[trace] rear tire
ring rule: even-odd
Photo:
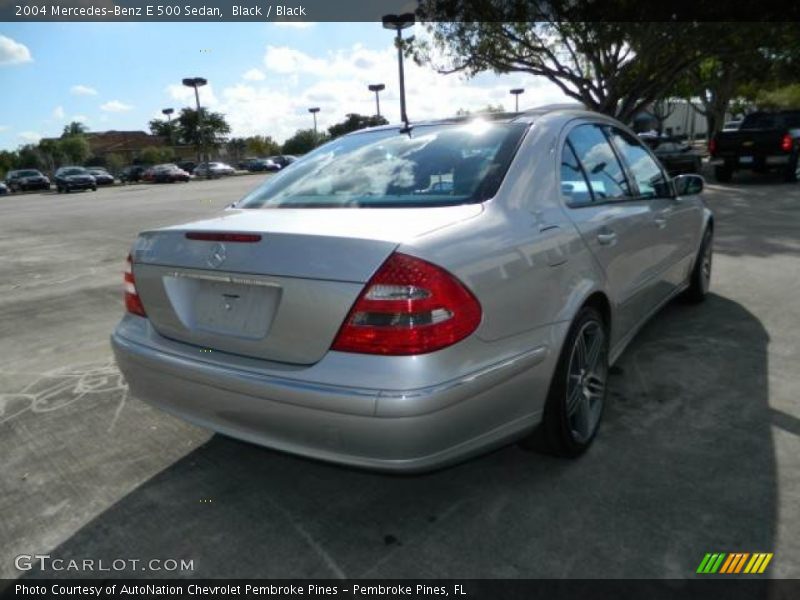
[[[581,309],[569,330],[556,367],[545,404],[542,422],[524,445],[547,453],[570,458],[577,457],[587,450],[596,436],[606,401],[608,372],[608,332],[603,318],[595,308],[587,306]]]
[[[704,233],[703,238],[690,278],[690,284],[685,293],[685,297],[689,302],[698,303],[704,301],[708,295],[712,270],[713,254],[713,231],[708,227]]]
[[[721,183],[727,183],[732,180],[733,172],[731,168],[723,166],[717,166],[714,171],[716,180]]]

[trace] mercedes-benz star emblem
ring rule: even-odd
[[[225,245],[221,243],[217,243],[212,246],[209,256],[206,261],[209,266],[213,268],[218,268],[227,258]]]

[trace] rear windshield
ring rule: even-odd
[[[755,113],[745,116],[741,125],[741,129],[773,129],[796,128],[800,127],[800,112],[787,112],[785,113]]]
[[[35,170],[21,170],[23,171],[18,171],[14,174],[18,177],[25,177],[40,176],[41,174],[39,171]]]
[[[343,137],[324,145],[295,162],[237,203],[236,208],[306,208],[440,206],[479,202],[494,196],[528,125],[520,123],[496,123],[474,121],[469,123],[417,126],[408,133],[400,133],[397,129],[374,131]]]

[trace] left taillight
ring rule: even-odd
[[[124,274],[124,297],[126,310],[130,313],[143,317],[147,317],[140,298],[136,289],[135,280],[132,268],[132,258],[129,253],[126,260],[126,268]]]

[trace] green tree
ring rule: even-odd
[[[285,141],[283,145],[283,154],[304,154],[312,150],[316,147],[328,140],[326,135],[317,133],[312,129],[303,129],[297,131],[294,135]]]
[[[36,144],[26,144],[17,149],[17,161],[16,168],[32,168],[42,170],[47,170],[47,163],[40,150]]]
[[[148,146],[139,153],[139,158],[143,164],[155,164],[169,162],[172,158],[172,152],[171,148],[165,147]]]
[[[196,109],[184,108],[177,119],[173,123],[177,121],[176,137],[178,142],[196,147],[199,155],[202,149],[210,150],[217,148],[226,141],[226,136],[230,133],[231,129],[222,113],[211,112],[204,108],[200,108],[201,125],[198,124],[198,113]]]
[[[419,20],[430,23],[432,42],[415,41],[405,50],[419,61],[429,63],[443,73],[461,72],[469,76],[485,71],[500,73],[519,72],[547,78],[565,94],[593,110],[608,114],[627,122],[658,99],[671,96],[671,91],[688,70],[700,67],[707,59],[717,59],[731,65],[730,56],[774,56],[781,46],[784,35],[772,36],[786,26],[780,23],[671,22],[653,20],[653,3],[612,0],[601,3],[577,2],[570,0],[510,0],[494,3],[477,0],[423,0],[418,11]],[[444,53],[445,61],[434,58],[434,49]],[[616,20],[608,21],[608,14],[613,14]]]
[[[755,99],[755,104],[761,109],[769,110],[772,109],[796,109],[800,108],[800,83],[793,84],[770,90],[763,90],[758,93]]]
[[[88,132],[88,128],[82,123],[78,121],[72,121],[64,127],[63,132],[61,137],[64,138],[72,136],[84,134]]]
[[[4,179],[7,173],[12,170],[17,166],[18,156],[16,152],[4,150],[0,150],[0,179]]]
[[[82,165],[86,161],[90,154],[90,147],[84,135],[72,135],[62,138],[59,142],[59,148],[64,158],[71,163],[78,165]]]
[[[351,132],[365,128],[388,124],[388,121],[382,116],[375,115],[367,116],[354,113],[348,113],[344,121],[335,124],[328,128],[328,132],[331,139],[333,139]]]
[[[45,170],[52,172],[59,166],[65,162],[66,158],[62,145],[63,140],[49,139],[42,139],[37,146],[42,160],[45,164]]]
[[[246,139],[247,147],[247,152],[259,156],[267,156],[276,155],[281,153],[281,145],[276,142],[271,136],[253,136]]]
[[[113,174],[117,174],[121,171],[125,164],[124,158],[118,154],[114,153],[106,155],[106,165],[109,171]]]
[[[247,149],[247,141],[243,138],[235,137],[237,138],[232,138],[226,143],[226,147],[231,160],[237,163],[242,160]]]

